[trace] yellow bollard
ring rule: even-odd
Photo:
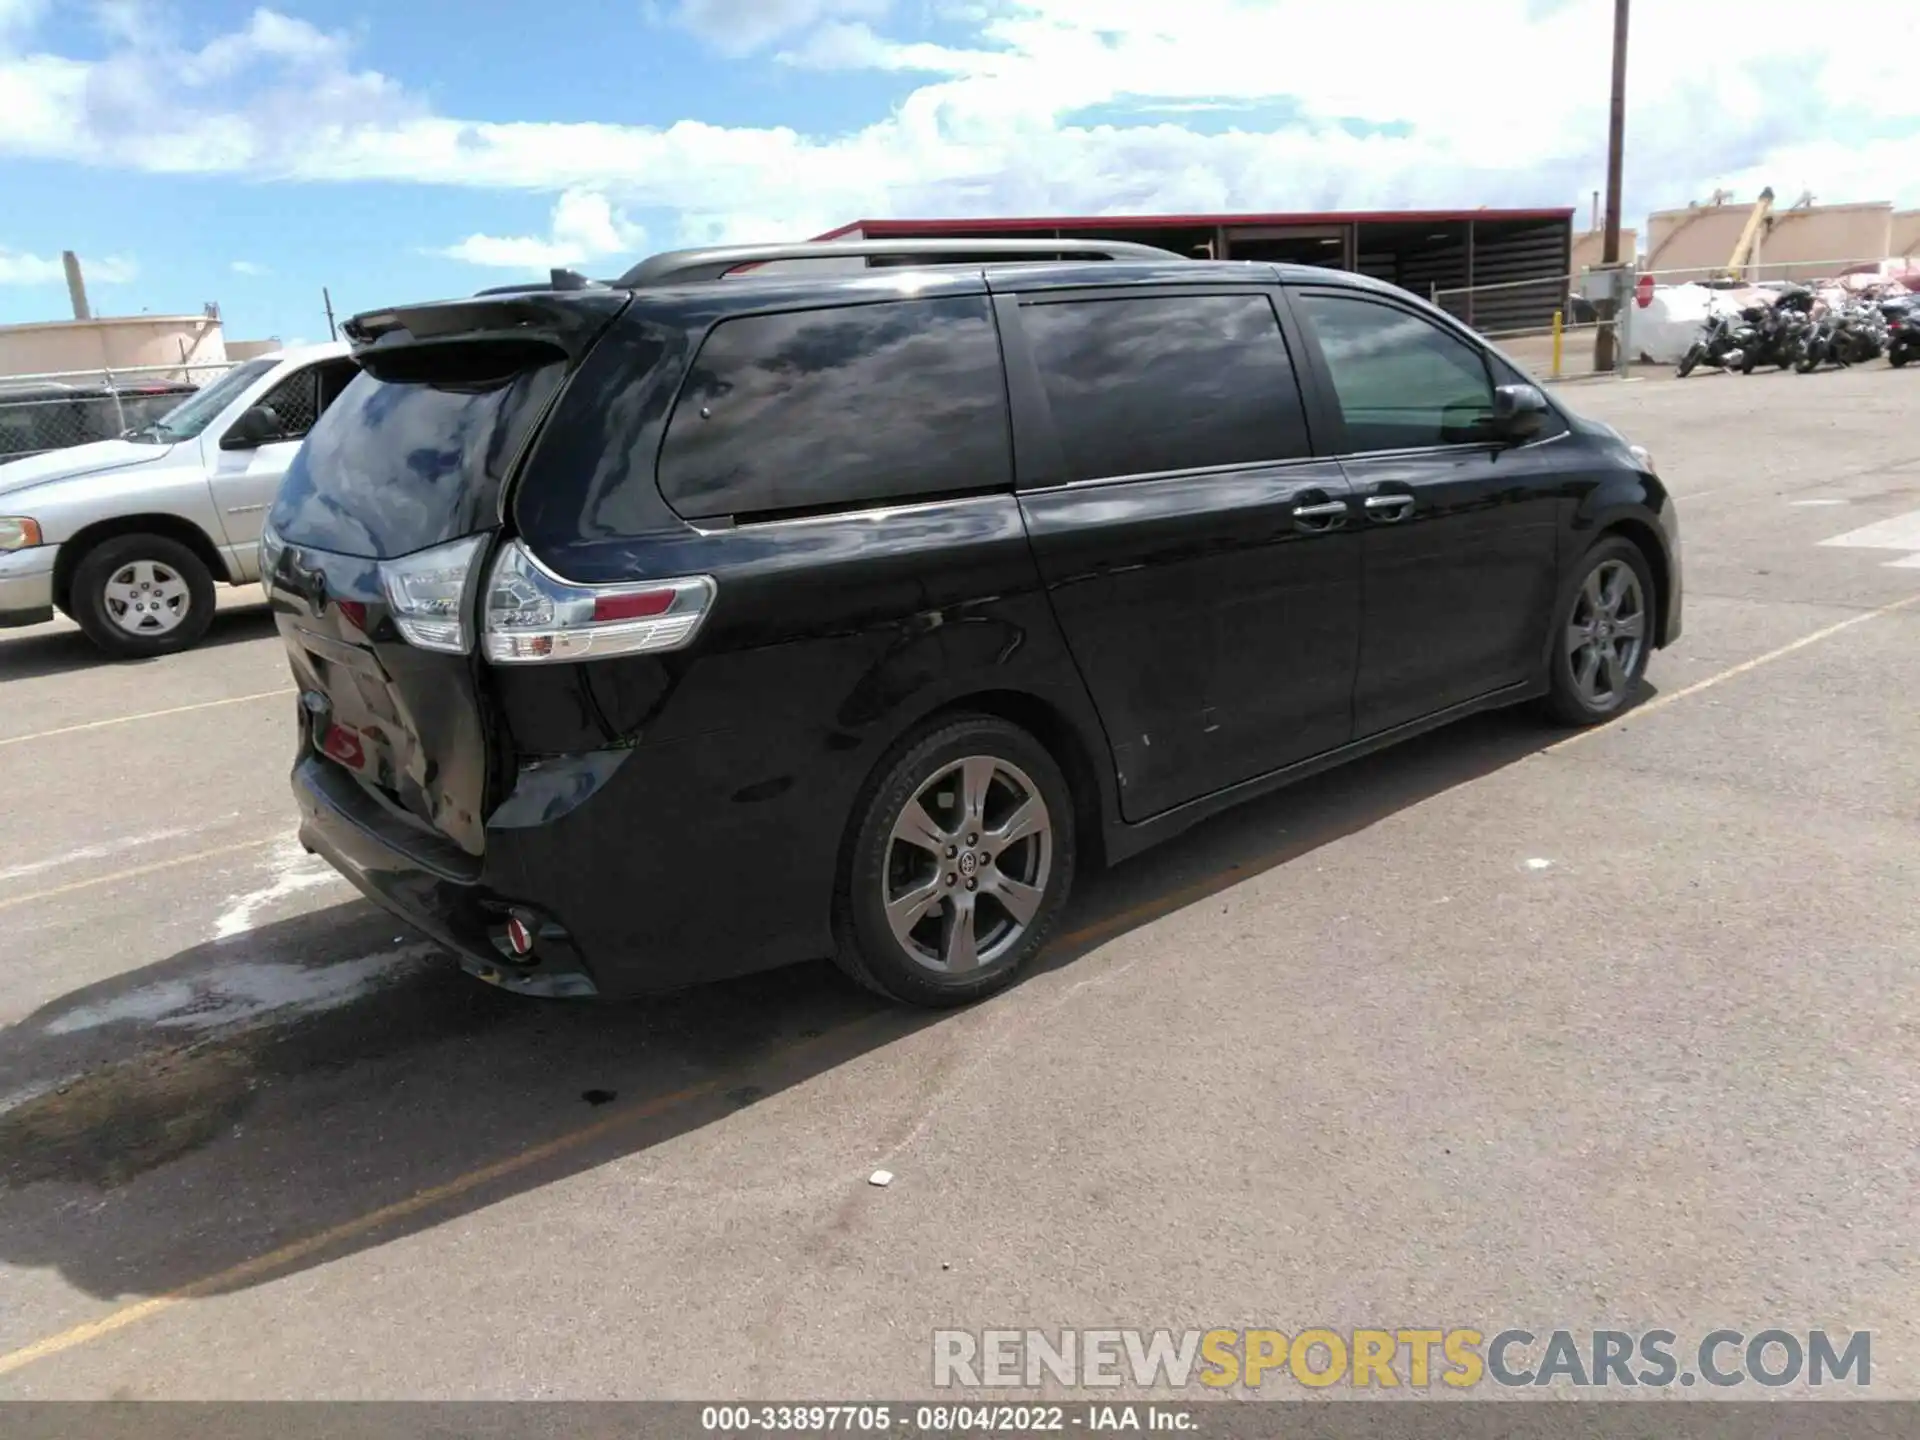
[[[1552,350],[1551,379],[1556,381],[1561,378],[1563,327],[1563,313],[1557,309],[1552,316]]]

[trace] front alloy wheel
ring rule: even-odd
[[[1653,590],[1645,556],[1630,540],[1616,536],[1602,541],[1585,558],[1559,611],[1547,704],[1556,717],[1571,724],[1591,725],[1612,717],[1627,706],[1645,669],[1654,635]]]
[[[1630,677],[1637,673],[1646,633],[1645,595],[1639,581],[1623,559],[1608,559],[1592,569],[1580,591],[1564,637],[1576,686],[1583,700],[1595,709],[1615,709],[1626,697]]]
[[[860,983],[895,999],[923,1005],[951,1005],[977,999],[1005,986],[1042,947],[1070,889],[1075,858],[1074,805],[1061,769],[1033,735],[995,716],[963,716],[906,741],[880,772],[859,810],[835,907],[838,964]]]

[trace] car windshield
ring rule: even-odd
[[[128,432],[127,438],[165,443],[195,438],[246,389],[272,369],[279,362],[272,358],[260,358],[234,367],[155,421]]]

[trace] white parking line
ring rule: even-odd
[[[297,693],[291,686],[275,690],[213,700],[148,712],[81,723],[13,737],[0,737],[0,747],[7,746],[129,723],[160,718],[212,708],[293,695]]]
[[[1832,547],[1876,549],[1908,552],[1905,556],[1884,563],[1893,568],[1916,568],[1916,556],[1920,556],[1920,509],[1867,525],[1820,542],[1824,546]]]

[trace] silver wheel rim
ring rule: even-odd
[[[119,568],[107,580],[102,590],[106,614],[120,631],[137,636],[163,635],[177,629],[191,608],[191,592],[185,579],[170,566],[154,560],[135,560]]]
[[[894,819],[882,868],[882,905],[895,940],[912,962],[939,975],[960,975],[993,965],[1017,947],[1031,929],[1046,895],[1053,851],[1051,816],[1037,785],[1023,770],[1003,759],[974,755],[948,763],[920,786]]]
[[[1632,568],[1622,560],[1607,560],[1594,567],[1579,591],[1564,637],[1574,686],[1587,706],[1600,711],[1615,708],[1624,701],[1637,669],[1645,642],[1647,617],[1643,588]]]

